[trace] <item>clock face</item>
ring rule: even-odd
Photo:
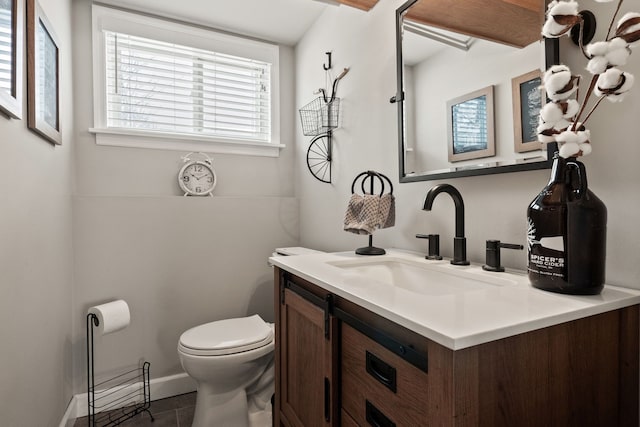
[[[217,182],[215,173],[209,164],[199,161],[193,161],[186,164],[181,170],[178,177],[180,186],[185,193],[192,195],[202,196],[209,195],[215,186]]]

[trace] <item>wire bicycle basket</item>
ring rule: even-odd
[[[338,127],[339,112],[340,106],[340,98],[335,98],[327,100],[323,95],[315,99],[303,107],[299,109],[300,117],[304,136],[316,136],[334,129]]]

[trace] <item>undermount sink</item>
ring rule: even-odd
[[[363,284],[362,280],[420,294],[433,296],[465,293],[484,290],[495,287],[515,285],[516,281],[504,276],[498,278],[499,273],[489,273],[476,266],[466,267],[454,266],[445,261],[437,262],[418,262],[397,258],[386,257],[382,258],[375,258],[327,262],[328,264],[343,270],[348,279],[354,280],[354,284]]]

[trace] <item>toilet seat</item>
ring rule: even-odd
[[[245,352],[263,347],[271,343],[274,335],[272,326],[264,321],[258,314],[249,317],[220,320],[197,326],[188,330],[181,335],[179,342],[179,350],[186,354],[201,356],[221,356]]]

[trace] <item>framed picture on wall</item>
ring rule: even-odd
[[[450,162],[495,156],[494,109],[494,86],[490,86],[456,98],[447,102],[447,126],[448,148],[448,158]]]
[[[544,149],[544,143],[538,141],[537,136],[538,116],[545,100],[543,90],[541,87],[541,76],[542,74],[540,70],[535,70],[512,79],[513,114],[514,128],[514,150],[518,153]]]
[[[36,0],[27,0],[27,91],[28,127],[51,143],[56,144],[62,144],[60,128],[59,55],[59,43],[51,24],[47,19]]]
[[[0,112],[12,118],[21,119],[23,106],[22,101],[23,52],[24,28],[24,0],[0,0]]]

